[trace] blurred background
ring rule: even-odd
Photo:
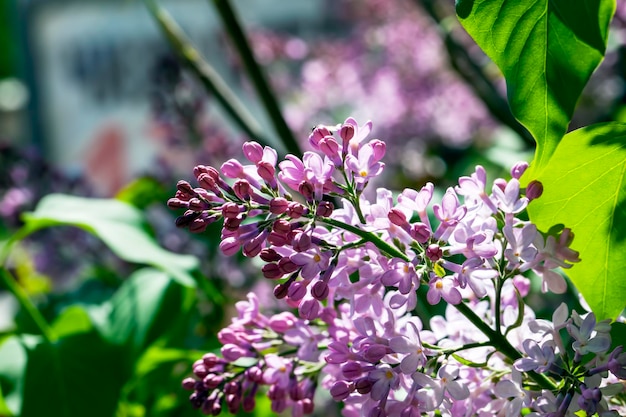
[[[89,197],[117,197],[144,212],[155,240],[167,250],[198,256],[201,272],[228,300],[251,288],[269,294],[270,289],[257,286],[257,268],[238,259],[223,259],[216,249],[219,230],[192,237],[172,226],[176,214],[164,208],[179,178],[190,179],[195,164],[219,165],[228,158],[240,156],[241,143],[249,139],[179,59],[143,2],[136,0],[6,0],[0,8],[0,241],[10,238],[23,224],[23,213],[33,210],[43,197],[53,192]],[[515,161],[531,159],[534,144],[526,130],[513,119],[506,104],[506,88],[498,70],[466,36],[455,17],[452,2],[435,0],[233,0],[257,59],[267,75],[288,124],[304,151],[313,125],[341,123],[348,115],[374,124],[373,136],[388,142],[384,187],[400,190],[433,181],[443,189],[482,163],[492,175],[504,175]],[[96,237],[77,228],[59,227],[35,233],[13,250],[8,267],[48,320],[53,321],[70,304],[98,305],[108,300],[137,268],[118,257]],[[282,143],[267,117],[211,0],[163,0],[159,4],[168,10],[199,51],[259,123],[269,142],[280,148]],[[571,128],[606,120],[626,121],[626,2],[619,0],[605,60],[584,91]],[[156,377],[170,402],[158,403],[156,395],[131,386],[127,408],[116,407],[117,415],[194,415],[177,389],[181,377],[188,372],[189,358],[167,364]],[[223,307],[201,297],[186,323],[180,348],[206,350],[216,347],[214,334],[228,314]],[[4,335],[29,332],[30,327],[21,308],[9,292],[0,290],[0,331]]]

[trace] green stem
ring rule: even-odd
[[[410,261],[406,254],[383,240],[373,233],[365,231],[356,227],[334,219],[328,218],[319,218],[319,221],[331,226],[339,228],[348,231],[362,238],[364,241],[372,243],[383,252],[392,257],[396,257],[408,262]]]
[[[225,29],[228,33],[237,50],[250,79],[256,90],[280,139],[288,152],[297,155],[301,154],[300,148],[291,130],[288,126],[283,116],[277,100],[260,66],[256,60],[237,16],[230,4],[229,0],[212,0],[221,18]]]
[[[460,312],[482,332],[488,337],[491,344],[500,352],[510,359],[514,361],[521,358],[522,356],[509,342],[502,334],[494,330],[476,315],[472,309],[467,304],[461,303],[453,306]],[[557,388],[553,381],[543,374],[539,374],[533,371],[530,371],[526,373],[543,388],[551,390],[556,390]]]
[[[155,0],[144,0],[148,9],[166,36],[171,46],[185,65],[200,81],[206,90],[210,92],[223,107],[235,123],[251,138],[264,145],[270,145],[260,125],[249,112],[210,64],[202,58],[201,54],[197,51],[176,22],[167,11],[156,4]]]
[[[31,318],[34,323],[40,331],[41,334],[47,342],[51,343],[55,342],[57,338],[54,332],[41,314],[32,302],[23,288],[17,283],[15,279],[4,267],[0,267],[0,279],[6,287],[16,298],[23,309]]]

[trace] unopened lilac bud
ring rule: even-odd
[[[189,210],[187,211],[186,211],[184,215],[177,217],[175,221],[175,225],[180,228],[187,227],[196,219],[202,214],[200,213]]]
[[[213,353],[207,353],[202,356],[202,360],[205,366],[210,369],[214,366],[219,363],[220,359],[218,356]]]
[[[362,375],[363,371],[362,366],[357,362],[353,361],[349,361],[341,366],[341,371],[344,377],[350,380],[354,380],[358,378]]]
[[[231,231],[232,232],[237,231],[241,224],[243,220],[243,218],[239,217],[237,218],[229,218],[225,219],[223,226],[227,231]]]
[[[282,197],[276,197],[270,201],[269,207],[269,211],[273,214],[281,214],[287,211],[289,201]]]
[[[223,358],[230,362],[233,362],[248,354],[247,350],[235,344],[228,343],[221,347],[221,351]]]
[[[261,251],[265,242],[266,237],[266,233],[262,233],[262,234],[251,240],[243,245],[243,252],[244,256],[251,258],[256,257]]]
[[[330,390],[331,395],[335,401],[342,401],[346,399],[354,390],[354,384],[347,382],[348,381],[339,380],[334,383]]]
[[[208,222],[203,219],[199,218],[195,219],[190,223],[188,227],[190,232],[193,233],[201,233],[205,231],[208,225]]]
[[[240,179],[235,182],[233,186],[233,189],[237,197],[243,200],[249,201],[250,199],[250,194],[251,188],[250,183],[246,180],[242,180]]]
[[[254,141],[247,141],[242,146],[243,152],[246,158],[251,162],[255,164],[262,160],[263,156],[263,147],[258,143]]]
[[[318,300],[324,300],[328,297],[329,293],[329,288],[327,283],[323,281],[316,281],[311,290],[311,295]]]
[[[182,385],[183,389],[188,390],[194,390],[196,385],[196,381],[197,382],[194,378],[187,377],[189,378],[185,378],[182,382]]]
[[[326,201],[321,201],[318,205],[318,206],[316,210],[316,215],[320,217],[330,217],[334,210],[334,206],[332,202]]]
[[[386,146],[385,142],[382,141],[377,139],[374,139],[369,142],[373,150],[373,155],[372,153],[373,161],[371,162],[377,162],[381,160],[384,156],[386,152]]]
[[[209,373],[205,365],[201,362],[200,363],[196,362],[193,366],[193,373],[199,378],[203,378]]]
[[[536,180],[533,180],[527,185],[526,190],[526,197],[531,201],[540,197],[543,193],[543,186],[541,182]]]
[[[269,328],[278,333],[284,333],[288,330],[293,327],[297,320],[297,318],[290,312],[281,312],[271,317],[269,321]]]
[[[289,285],[286,285],[286,283],[284,284],[280,284],[276,285],[273,291],[274,296],[278,299],[282,299],[284,298],[288,295]]]
[[[355,127],[351,124],[347,123],[342,125],[339,134],[343,142],[346,143],[351,140],[354,136],[355,132]]]
[[[318,125],[312,131],[308,138],[311,145],[314,149],[319,149],[319,144],[320,140],[326,136],[332,135],[331,134],[327,127],[323,125]]]
[[[331,136],[327,136],[322,139],[319,143],[319,147],[320,151],[326,155],[333,163],[337,167],[341,166],[343,162],[340,155],[339,149],[339,145],[335,139],[335,138]]]
[[[313,413],[314,411],[314,403],[311,398],[305,398],[300,401],[302,405],[302,410],[303,414],[309,415]]]
[[[408,225],[408,223],[406,217],[403,212],[396,208],[392,208],[388,214],[388,218],[392,224],[402,227],[404,227]]]
[[[295,202],[290,202],[288,205],[287,214],[293,219],[297,219],[301,217],[306,213],[307,213],[307,210],[305,206],[299,203]]]
[[[276,263],[268,263],[262,267],[262,272],[264,277],[268,279],[276,279],[281,277],[284,275]]]
[[[235,203],[231,202],[228,202],[222,205],[222,213],[223,217],[227,219],[236,218],[241,212],[241,210],[239,206]]]
[[[253,411],[256,405],[255,399],[254,396],[247,395],[249,396],[244,397],[243,401],[242,406],[243,411],[249,413]]]
[[[311,248],[312,244],[310,235],[306,233],[302,232],[298,232],[293,239],[291,243],[294,250],[298,252],[302,252],[306,251]]]
[[[410,234],[413,239],[422,244],[427,242],[430,238],[432,234],[430,228],[424,223],[419,222],[412,225],[410,230]]]
[[[227,394],[226,397],[226,402],[228,409],[228,410],[231,414],[235,414],[238,412],[241,402],[241,396],[236,394]]]
[[[244,169],[240,162],[235,159],[231,159],[222,164],[221,169],[222,173],[227,177],[232,178],[239,178],[244,175]]]
[[[307,201],[312,202],[314,199],[314,191],[315,191],[313,186],[310,182],[306,181],[302,181],[298,187],[298,191]]]
[[[298,401],[304,398],[304,393],[301,386],[298,384],[296,379],[294,378],[293,378],[289,380],[288,392],[290,399],[294,401]]]
[[[367,394],[371,391],[373,383],[369,378],[365,377],[361,377],[363,378],[360,378],[354,382],[355,389],[361,394]]]
[[[281,234],[276,232],[272,231],[269,235],[267,239],[268,242],[272,245],[280,247],[283,246],[289,242],[289,240],[288,235]]]
[[[291,230],[291,223],[283,219],[279,219],[274,222],[271,229],[277,233],[285,235],[288,234]]]
[[[436,244],[432,244],[430,245],[429,245],[426,251],[426,255],[431,261],[436,262],[443,257],[443,252],[440,246]]]
[[[298,307],[299,316],[306,320],[313,320],[319,316],[320,311],[322,307],[320,302],[316,299],[308,298],[310,299],[303,300]]]
[[[291,284],[288,290],[288,295],[291,300],[296,301],[300,301],[306,294],[306,286],[302,281],[298,281]]]
[[[270,248],[263,248],[260,253],[260,257],[263,261],[268,262],[276,262],[283,258],[282,257],[282,256],[275,251],[274,249]]]
[[[283,273],[288,274],[294,272],[300,268],[297,264],[294,263],[291,259],[287,257],[284,257],[278,261],[278,266]]]
[[[262,382],[263,378],[263,371],[257,366],[252,366],[245,371],[246,378],[253,382]]]
[[[519,180],[529,166],[528,162],[522,161],[518,162],[512,167],[510,172],[512,177]]]
[[[191,198],[188,203],[189,207],[190,210],[195,211],[201,211],[209,209],[210,207],[208,203],[199,199],[200,198]]]
[[[257,173],[262,179],[268,183],[275,183],[275,178],[276,170],[274,166],[270,163],[266,161],[262,161],[257,164]]]
[[[193,196],[195,193],[189,182],[188,182],[184,180],[179,180],[177,183],[177,189],[185,194]]]
[[[203,188],[212,192],[218,195],[222,194],[217,185],[216,180],[212,178],[212,177],[205,173],[203,173],[196,179],[198,180],[198,184]]]
[[[204,377],[203,382],[205,388],[211,390],[217,388],[223,381],[223,377],[215,374],[209,373]]]
[[[227,256],[231,256],[237,253],[241,246],[237,239],[234,237],[229,237],[224,239],[220,242],[219,247],[223,254]]]
[[[193,168],[193,173],[195,178],[197,178],[202,174],[211,174],[212,176],[212,171],[209,169],[212,167],[208,167],[203,165],[198,165]],[[215,172],[217,172],[216,169]]]
[[[169,208],[176,209],[180,209],[182,208],[187,209],[189,205],[189,203],[178,198],[171,198],[167,201],[167,205]]]
[[[499,178],[495,180],[494,181],[493,186],[496,187],[500,188],[503,192],[506,188],[507,183],[505,179]]]
[[[373,344],[368,346],[363,353],[363,357],[367,360],[371,362],[377,362],[385,356],[389,352],[386,346],[379,344]]]

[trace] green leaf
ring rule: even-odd
[[[613,322],[611,325],[610,335],[611,337],[611,347],[609,351],[611,351],[617,347],[617,346],[621,346],[626,347],[626,323],[617,322]]]
[[[590,76],[601,61],[605,53],[609,24],[615,9],[615,0],[543,0],[521,1],[491,0],[459,0],[457,4],[457,13],[462,24],[477,43],[502,71],[506,80],[509,103],[513,114],[532,134],[537,142],[537,149],[533,169],[540,170],[545,166],[567,129],[577,101]]]
[[[572,248],[580,252],[581,262],[567,270],[567,274],[589,304],[599,320],[616,317],[626,306],[626,208],[626,124],[604,123],[586,127],[567,134],[557,148],[549,164],[538,178],[542,182],[544,189],[543,196],[529,204],[530,219],[542,230],[547,230],[556,224],[562,224],[572,229],[575,235]]]
[[[184,285],[189,286],[196,286],[192,275],[197,269],[199,264],[196,257],[176,254],[161,248],[149,233],[149,228],[141,211],[126,203],[112,199],[91,199],[59,194],[52,194],[43,198],[33,213],[27,213],[24,217],[25,227],[31,232],[44,228],[59,225],[69,225],[79,227],[99,237],[118,256],[128,262],[151,265],[168,272]]]
[[[174,331],[179,328],[178,323],[186,317],[193,304],[195,294],[193,289],[181,285],[166,273],[149,268],[145,268],[136,272],[126,280],[105,307],[109,310],[108,323],[102,330],[104,336],[107,341],[117,345],[129,346],[134,356],[132,361],[147,347],[168,331]]]

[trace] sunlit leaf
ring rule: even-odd
[[[550,163],[538,178],[544,184],[543,196],[529,205],[531,219],[541,230],[547,230],[555,224],[562,224],[572,229],[575,235],[572,248],[579,251],[582,261],[566,271],[571,280],[582,294],[599,319],[615,318],[626,306],[626,210],[626,124],[606,123],[586,127],[567,134],[555,152]]]
[[[160,247],[149,232],[149,228],[141,211],[126,203],[112,199],[91,199],[59,194],[52,194],[43,198],[34,212],[28,213],[24,216],[27,228],[32,231],[57,225],[68,225],[80,227],[98,236],[120,258],[130,262],[151,265],[168,272],[183,284],[189,286],[194,286],[195,282],[191,274],[198,268],[198,260],[192,256],[175,254]]]
[[[539,170],[545,166],[565,132],[573,114],[576,103],[589,78],[602,59],[605,53],[609,24],[615,8],[615,0],[543,0],[521,1],[491,0],[457,0],[457,13],[462,24],[482,49],[498,66],[506,78],[508,99],[514,116],[530,131],[537,141],[534,169]]]

